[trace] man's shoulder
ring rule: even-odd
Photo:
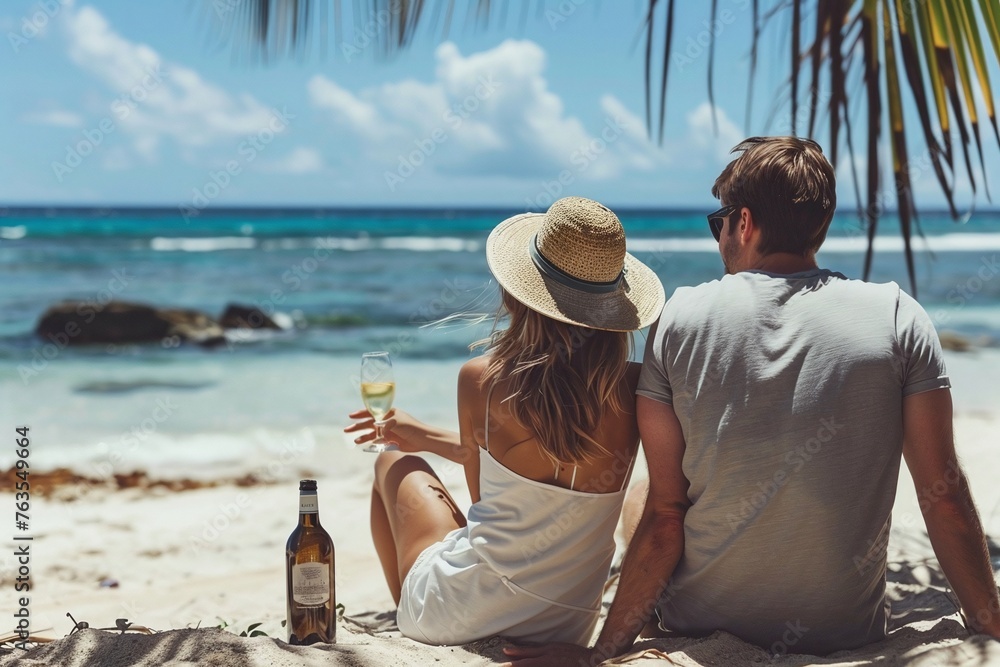
[[[667,302],[663,313],[672,321],[700,321],[707,317],[715,320],[721,312],[731,316],[750,315],[764,307],[772,307],[777,303],[788,303],[786,296],[795,291],[805,300],[797,302],[800,307],[809,304],[809,308],[848,307],[883,309],[895,307],[908,297],[895,282],[875,283],[849,278],[838,272],[823,270],[811,275],[800,278],[791,275],[792,280],[778,284],[772,281],[786,277],[749,272],[741,272],[696,285],[678,287]]]

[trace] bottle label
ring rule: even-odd
[[[300,495],[300,514],[314,513],[318,513],[318,497],[315,493],[310,495]]]
[[[330,588],[331,584],[328,565],[320,563],[303,563],[294,565],[292,569],[292,592],[294,601],[300,605],[311,606],[317,606],[325,604],[330,598]]]

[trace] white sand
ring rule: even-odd
[[[73,628],[66,611],[96,627],[114,626],[117,617],[161,631],[199,627],[197,633],[184,630],[147,636],[83,631],[22,656],[0,657],[0,665],[307,665],[320,664],[367,665],[493,664],[502,643],[495,639],[464,648],[430,648],[401,637],[386,612],[393,608],[368,533],[368,511],[371,455],[345,451],[327,435],[327,458],[309,462],[319,481],[321,517],[337,548],[337,596],[352,620],[341,623],[336,647],[292,647],[269,638],[244,639],[212,628],[224,621],[237,633],[255,622],[269,635],[283,640],[285,604],[283,546],[297,519],[297,477],[311,472],[298,464],[287,466],[285,483],[253,487],[229,485],[179,492],[156,489],[61,489],[56,498],[34,499],[31,606],[33,629],[59,639]],[[900,628],[885,641],[858,650],[822,658],[794,655],[772,658],[764,651],[723,632],[704,639],[659,640],[640,643],[628,664],[697,665],[739,665],[765,663],[780,665],[1000,665],[1000,642],[969,637],[959,622],[927,540],[912,483],[903,467],[890,546],[890,593]],[[955,422],[959,447],[988,533],[1000,540],[1000,458],[995,451],[1000,419],[977,408],[961,412],[961,392],[956,392],[960,408]],[[15,564],[9,548],[0,557],[0,590],[6,630],[9,623]],[[469,504],[460,469],[435,461],[460,504]],[[105,577],[118,581],[117,588],[99,587]],[[372,626],[366,633],[358,623]]]

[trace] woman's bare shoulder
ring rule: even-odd
[[[459,388],[463,391],[478,391],[481,387],[481,382],[489,363],[489,359],[488,355],[480,355],[465,362],[460,369],[458,380]]]

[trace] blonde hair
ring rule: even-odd
[[[491,358],[481,380],[481,385],[507,380],[509,410],[519,425],[535,435],[545,455],[556,463],[579,463],[610,453],[592,437],[608,408],[620,413],[623,408],[619,392],[619,383],[625,375],[632,349],[631,333],[600,330],[564,323],[535,312],[515,299],[501,288],[502,306],[497,315],[493,334],[472,347],[485,347]],[[505,311],[509,316],[509,326],[498,332],[496,326]]]

